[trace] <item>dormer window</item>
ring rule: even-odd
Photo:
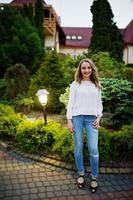
[[[71,40],[76,40],[76,36],[74,35],[73,34],[71,38],[73,39]]]
[[[71,39],[71,37],[72,36],[68,35],[67,34],[66,39]]]
[[[78,40],[82,40],[82,36],[78,35],[77,38]]]
[[[71,40],[82,40],[82,36],[78,35],[77,36],[75,35],[66,35],[66,39]]]

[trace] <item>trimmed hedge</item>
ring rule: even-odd
[[[48,120],[48,124],[45,126],[43,120],[39,120],[33,121],[23,118],[21,118],[19,114],[16,114],[10,106],[2,105],[0,103],[0,135],[5,134],[14,137],[16,140],[16,144],[25,151],[34,153],[35,152],[39,153],[40,152],[45,152],[54,153],[58,154],[61,158],[70,162],[74,160],[73,151],[73,135],[65,128],[64,128],[58,123],[52,120]],[[99,143],[100,161],[107,161],[114,160],[112,161],[128,160],[132,160],[133,156],[133,124],[129,125],[125,125],[118,131],[110,131],[102,127],[99,130]],[[88,161],[89,157],[87,147],[86,139],[86,135],[84,133],[84,161]]]
[[[15,137],[17,130],[17,126],[21,121],[22,123],[23,118],[19,115],[21,114],[16,114],[14,111],[13,107],[7,105],[1,104],[0,105],[0,136],[3,138],[11,137]]]

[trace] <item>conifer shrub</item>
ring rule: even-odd
[[[21,116],[19,115],[21,114],[17,114],[14,112],[14,108],[10,106],[2,104],[0,104],[0,136],[3,138],[9,138],[11,137],[15,139],[17,130],[17,125],[23,120]]]

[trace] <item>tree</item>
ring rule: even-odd
[[[30,21],[32,24],[33,25],[35,25],[34,20],[34,14],[33,16],[34,12],[33,7],[31,3],[29,5],[25,4],[24,5],[21,10],[20,10],[22,14],[24,17],[28,17]]]
[[[118,61],[122,61],[123,55],[123,49],[124,45],[121,33],[120,32],[116,25],[116,24],[113,20],[114,15],[113,15],[111,7],[108,1],[106,0],[94,0],[92,7],[91,5],[91,10],[93,17],[93,30],[92,35],[90,48],[91,48],[93,52],[98,52],[100,51],[109,52],[111,56],[115,58]]]
[[[59,55],[56,51],[49,51],[46,55],[42,64],[37,73],[32,79],[29,93],[33,95],[35,95],[38,89],[38,88],[47,89],[49,93],[48,98],[48,102],[47,107],[50,112],[54,113],[59,113],[62,107],[61,103],[59,102],[59,98],[60,94],[64,92],[65,88],[67,85],[67,83],[64,75],[64,71],[63,71],[61,59]]]
[[[38,32],[42,42],[42,46],[44,46],[44,29],[43,25],[44,21],[44,14],[43,5],[43,1],[41,0],[37,0],[35,4],[35,23],[38,30]]]
[[[5,79],[7,83],[6,93],[6,97],[10,99],[12,99],[16,98],[19,94],[24,95],[26,93],[27,93],[29,86],[29,73],[25,66],[22,64],[17,64],[13,66],[9,68],[8,68],[5,74]]]
[[[37,71],[36,70],[36,66],[40,59],[42,51],[43,50],[41,46],[41,41],[38,34],[37,30],[31,23],[28,18],[29,17],[23,17],[19,11],[18,11],[14,8],[9,6],[5,6],[3,10],[0,10],[0,62],[0,69],[1,73],[0,76],[3,77],[7,68],[17,63],[21,63],[27,66],[27,67],[31,74],[32,74]]]

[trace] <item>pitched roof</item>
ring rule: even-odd
[[[11,5],[16,4],[22,4],[35,3],[37,1],[35,0],[14,0],[9,4],[13,4]]]
[[[126,44],[133,44],[133,18],[131,21],[124,30],[123,33],[123,37],[125,45]]]
[[[66,36],[70,36],[71,38],[71,39],[67,39],[66,37],[65,46],[72,47],[81,47],[88,48],[89,44],[90,46],[90,41],[92,33],[92,29],[91,28],[87,28],[73,27],[62,27],[63,30]],[[76,36],[76,39],[72,39],[72,35],[73,36]],[[78,39],[79,38],[81,39]]]
[[[65,42],[65,46],[68,47],[77,47],[75,48],[81,47],[85,48],[89,47],[91,39],[92,33],[92,28],[88,28],[74,27],[62,27],[63,30],[67,38],[68,35],[71,38],[69,39],[66,38]],[[123,35],[124,43],[127,44],[132,44],[133,46],[133,20],[131,20],[131,21],[127,26],[125,29],[119,29],[122,35]],[[77,39],[77,36],[80,36],[83,38],[81,39]],[[72,36],[76,36],[73,40],[72,37]]]
[[[32,4],[36,3],[37,0],[13,0],[10,4],[14,5],[18,4],[16,5],[20,4],[18,5],[25,4],[34,3]],[[44,3],[46,2],[44,1],[43,1]]]

